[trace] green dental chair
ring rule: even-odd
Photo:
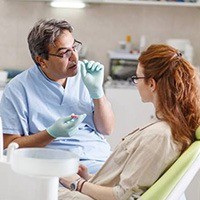
[[[191,145],[165,173],[138,199],[141,200],[179,200],[182,196],[184,200],[185,198],[183,195],[186,189],[193,179],[200,168],[200,127],[198,127],[195,134],[196,134],[196,138],[197,140],[193,143]]]

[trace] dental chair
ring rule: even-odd
[[[177,160],[154,184],[138,199],[140,200],[180,200],[185,199],[184,193],[186,189],[193,179],[199,170],[200,168],[200,127],[198,127],[195,134],[197,140],[191,144],[191,145]]]

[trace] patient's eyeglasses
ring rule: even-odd
[[[72,48],[69,48],[65,50],[67,51],[58,54],[54,54],[50,53],[47,55],[54,56],[61,58],[70,58],[72,56],[73,52],[78,52],[80,51],[82,47],[82,43],[80,41],[74,40],[74,44],[73,44]]]
[[[133,75],[131,78],[131,81],[135,84],[137,84],[139,79],[146,79],[146,77],[138,77],[137,75]]]

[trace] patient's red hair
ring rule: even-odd
[[[162,113],[162,120],[166,121],[170,125],[172,132],[173,137],[176,142],[180,144],[182,153],[195,139],[195,132],[196,128],[200,125],[200,92],[199,77],[196,69],[187,61],[183,58],[180,52],[176,49],[170,46],[161,44],[151,45],[147,50],[143,52],[139,58],[139,62],[143,70],[144,76],[153,78],[157,83],[158,102],[157,113]]]

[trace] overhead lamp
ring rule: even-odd
[[[86,4],[82,2],[78,1],[67,1],[55,0],[57,1],[53,1],[49,4],[53,7],[60,8],[82,8],[86,7]]]

